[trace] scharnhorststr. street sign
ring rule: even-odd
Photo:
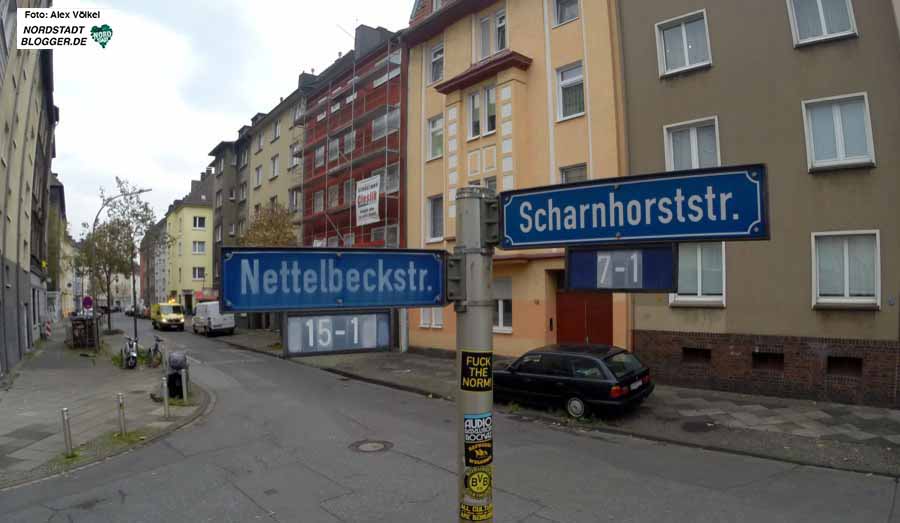
[[[504,192],[500,194],[502,248],[513,249],[618,243],[729,240],[759,240],[768,238],[766,170],[764,165],[751,165],[664,173],[652,175],[596,180],[575,184]]]
[[[334,249],[288,248],[273,249],[224,247],[222,251],[222,301],[225,309],[238,312],[289,311],[344,308],[355,309],[402,307],[427,307],[440,306],[445,303],[445,253],[441,251],[362,249]]]

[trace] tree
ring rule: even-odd
[[[105,289],[107,297],[107,306],[111,307],[112,287],[112,281],[116,274],[125,273],[131,269],[132,262],[128,256],[127,229],[121,222],[110,221],[99,225],[95,231],[87,233],[73,263],[78,267],[90,267],[92,289]],[[108,329],[111,330],[111,316],[108,315]]]
[[[297,237],[292,223],[293,213],[280,205],[262,209],[254,216],[246,233],[239,238],[240,245],[254,247],[288,247],[297,245]]]

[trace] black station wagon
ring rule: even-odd
[[[584,416],[589,408],[612,408],[616,410],[639,404],[653,391],[654,385],[651,381],[649,369],[633,354],[617,347],[600,345],[573,345],[569,346],[550,346],[530,351],[505,368],[499,368],[494,371],[494,394],[498,399],[528,403],[540,403],[554,405],[564,405],[568,414],[576,418]]]

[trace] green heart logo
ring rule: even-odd
[[[101,47],[105,48],[107,44],[112,37],[113,32],[109,25],[105,24],[101,26],[93,26],[91,29],[91,33],[92,39],[98,43]]]

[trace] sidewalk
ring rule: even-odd
[[[54,474],[116,453],[175,429],[197,416],[205,406],[208,396],[197,387],[190,407],[171,407],[171,420],[164,420],[162,406],[150,399],[149,392],[160,392],[162,370],[143,368],[126,371],[113,366],[108,355],[102,352],[94,358],[92,351],[68,349],[64,343],[65,334],[63,324],[56,324],[51,338],[45,342],[13,372],[18,373],[9,389],[0,391],[0,488]],[[69,408],[73,444],[78,457],[65,460],[60,409]],[[118,431],[117,395],[120,391],[125,394],[127,439],[113,437]],[[119,347],[123,341],[122,336],[108,336],[104,338],[108,347]]]
[[[526,422],[547,423],[554,427],[596,437],[603,432],[623,433],[660,441],[771,458],[798,463],[895,476],[900,476],[900,411],[896,410],[673,387],[657,384],[656,390],[639,409],[620,417],[603,416],[577,421],[568,418],[560,411],[533,410],[516,405],[499,405],[498,409]],[[409,353],[405,354],[391,352],[316,356],[298,358],[292,361],[354,378],[452,400],[457,391],[455,360]]]
[[[274,356],[281,357],[283,353],[280,334],[272,331],[259,329],[246,329],[242,330],[238,330],[236,334],[232,335],[223,336],[217,339],[227,344],[235,347]]]

